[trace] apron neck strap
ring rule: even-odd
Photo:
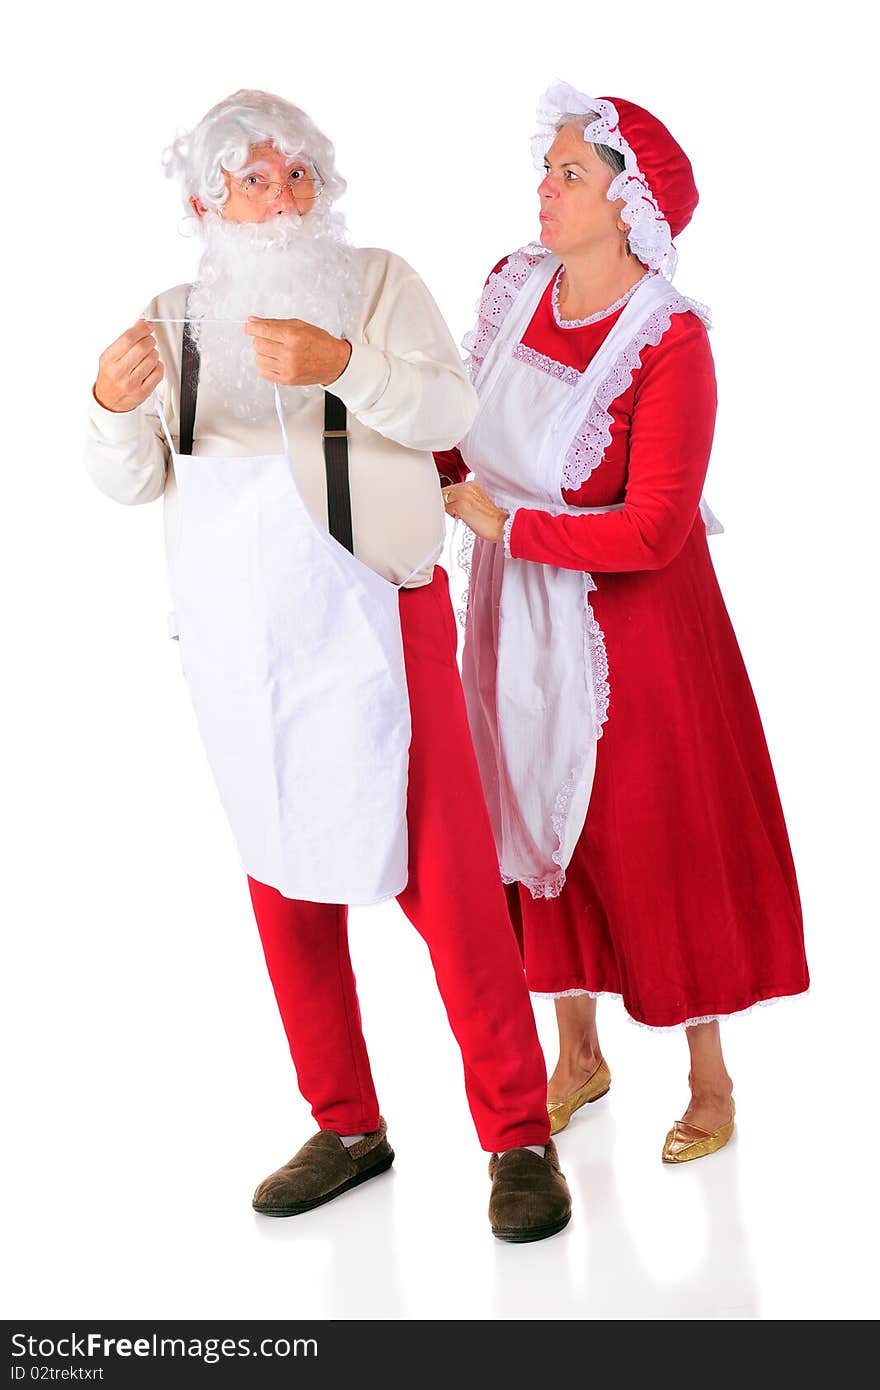
[[[283,444],[284,453],[289,459],[290,453],[288,436],[280,394],[279,386],[276,382],[273,386],[275,408],[279,423]]]
[[[176,450],[165,412],[157,390],[153,390],[153,401],[171,454],[192,454],[193,426],[198,383],[199,356],[195,341],[188,335],[189,323],[184,326],[184,343],[181,370],[181,424],[180,431],[181,447]],[[325,452],[328,445],[342,445],[340,463],[344,471],[344,499],[336,498],[335,509],[348,517],[348,541],[330,531],[352,554],[350,499],[348,495],[348,473],[346,411],[344,404],[329,393],[325,394]],[[289,440],[279,388],[276,382],[273,386],[274,402],[282,439],[285,457],[290,458]],[[434,545],[430,551],[396,588],[403,588],[426,565],[437,561],[443,549],[443,542]],[[335,494],[330,486],[331,478],[328,458],[328,505]],[[183,403],[190,401],[188,423],[184,415]],[[184,389],[184,382],[188,375],[190,384]],[[187,354],[187,341],[191,346]]]
[[[163,407],[159,395],[158,390],[154,388],[152,395],[156,411],[172,456],[177,452],[174,443]]]

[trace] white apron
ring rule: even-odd
[[[171,449],[180,495],[180,526],[171,575],[182,661],[204,746],[244,867],[250,876],[294,899],[362,905],[381,901],[402,892],[408,877],[406,806],[410,717],[398,606],[398,588],[362,563],[313,521],[296,486],[277,387],[275,396],[285,453],[250,457],[185,456],[176,453],[158,397],[159,415]]]
[[[463,678],[471,728],[494,831],[502,878],[525,884],[534,897],[557,896],[587,815],[602,724],[606,718],[609,691],[604,640],[587,597],[597,587],[589,574],[506,557],[502,546],[477,539],[472,554],[463,666]],[[460,448],[469,469],[498,506],[510,512],[521,506],[575,515],[621,509],[570,507],[562,498],[563,458],[615,362],[660,304],[682,298],[662,276],[649,276],[635,291],[584,373],[559,375],[530,365],[527,354],[513,354],[560,262],[550,254],[539,261],[517,295],[485,357],[475,383],[480,397],[479,412]]]

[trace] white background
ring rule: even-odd
[[[3,541],[3,879],[6,1138],[3,1147],[7,1318],[862,1318],[874,1315],[876,1057],[873,1047],[877,965],[876,571],[875,122],[866,97],[874,82],[857,4],[547,4],[154,4],[32,8],[19,14],[4,78],[5,342]],[[392,1174],[306,1217],[271,1223],[250,1211],[251,1190],[314,1130],[292,1072],[236,856],[202,753],[173,643],[168,642],[160,506],[122,509],[98,494],[80,466],[84,412],[98,353],[158,290],[191,277],[197,247],[179,236],[179,197],[160,171],[161,148],[237,86],[264,86],[304,106],[336,142],[353,240],[392,247],[421,272],[460,340],[487,272],[501,255],[536,235],[536,183],[528,148],[536,97],[553,78],[646,105],[668,124],[693,157],[702,203],[680,242],[679,288],[712,305],[721,408],[707,495],[728,530],[711,547],[761,707],[799,867],[814,988],[806,999],[756,1011],[724,1029],[738,1103],[738,1137],[721,1156],[677,1170],[659,1164],[661,1139],[687,1099],[684,1038],[634,1028],[612,1000],[599,1009],[604,1046],[615,1078],[609,1098],[577,1117],[559,1143],[576,1210],[566,1234],[530,1248],[498,1246],[485,1222],[489,1183],[466,1109],[460,1066],[423,946],[395,906],[353,914],[352,947],[375,1074],[398,1158]],[[553,1065],[553,1006],[537,1001],[539,1029]]]

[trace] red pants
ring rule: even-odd
[[[546,1071],[521,962],[497,868],[497,858],[470,737],[456,656],[456,631],[445,572],[438,568],[430,586],[400,592],[400,611],[412,723],[408,788],[409,880],[397,901],[427,944],[449,1021],[462,1053],[468,1101],[482,1147],[489,1152],[547,1142]],[[376,1130],[380,1112],[364,1040],[347,936],[347,907],[284,898],[277,890],[249,879],[252,900],[266,960],[301,1089],[319,1126],[346,1135]]]

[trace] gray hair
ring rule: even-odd
[[[234,172],[246,166],[250,146],[269,142],[287,157],[307,157],[323,180],[322,205],[329,205],[345,192],[346,183],[335,170],[335,147],[302,110],[279,97],[263,91],[241,89],[215,105],[192,130],[179,135],[163,155],[166,175],[180,179],[185,204],[189,210],[189,199],[195,195],[208,207],[220,210],[229,196],[222,171]]]
[[[590,142],[598,158],[612,170],[615,176],[623,172],[625,168],[625,161],[622,154],[608,145]],[[588,125],[601,118],[598,112],[588,112],[583,114],[569,113],[563,113],[556,122],[555,129],[559,131],[566,126],[574,126],[583,133]]]

